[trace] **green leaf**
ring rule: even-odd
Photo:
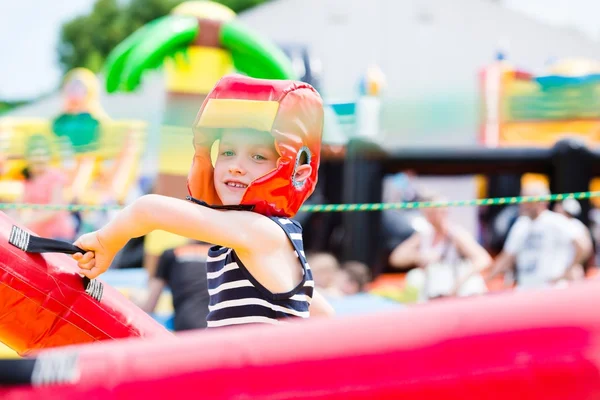
[[[118,45],[114,49],[107,58],[105,66],[106,78],[106,89],[109,93],[117,91],[121,88],[122,80],[122,75],[125,64],[132,50],[140,44],[148,34],[149,30],[159,21],[155,20],[140,28]]]
[[[199,28],[197,19],[193,17],[181,16],[165,16],[155,21],[149,29],[145,29],[144,35],[128,53],[120,78],[123,90],[128,91],[135,90],[139,84],[144,71],[156,68],[162,65],[166,57],[172,55],[190,45],[195,39],[199,33]]]
[[[255,78],[276,79],[297,79],[291,61],[281,49],[269,40],[248,28],[237,20],[227,22],[222,25],[220,33],[221,39],[221,44],[230,51],[232,56],[234,65],[238,71]]]

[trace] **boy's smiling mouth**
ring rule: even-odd
[[[225,185],[231,188],[245,189],[249,186],[248,185],[238,181],[231,180],[227,180],[223,183],[225,183]]]

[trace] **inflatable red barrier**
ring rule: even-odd
[[[5,214],[0,211],[0,340],[21,355],[27,355],[40,349],[75,344],[88,343],[108,339],[132,337],[174,337],[165,328],[132,303],[116,290],[98,280],[95,285],[101,285],[101,300],[97,300],[86,293],[75,262],[71,257],[63,254],[28,254],[8,243],[8,238],[14,222]]]
[[[0,391],[1,399],[93,399],[158,398],[257,399],[478,399],[600,399],[600,314],[595,310],[600,298],[600,282],[588,282],[569,288],[502,294],[473,299],[457,299],[390,312],[361,316],[297,322],[279,326],[236,327],[183,334],[174,341],[128,339],[89,346],[79,346],[42,352],[48,359],[39,367],[47,373],[36,376],[36,382],[68,382]],[[60,364],[63,359],[60,373],[52,372],[51,366]]]

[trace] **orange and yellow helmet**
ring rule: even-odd
[[[279,156],[275,169],[253,181],[246,189],[240,205],[267,216],[291,217],[295,215],[306,200],[313,192],[317,184],[324,119],[323,101],[317,91],[308,84],[296,81],[255,79],[239,75],[229,75],[222,78],[208,95],[203,103],[194,123],[194,136],[195,154],[192,166],[188,176],[188,190],[191,197],[214,207],[223,206],[215,189],[213,178],[214,168],[211,156],[211,148],[219,138],[220,130],[226,128],[241,128],[252,129],[271,133]],[[300,183],[294,180],[296,169],[302,159],[312,166],[311,176]]]

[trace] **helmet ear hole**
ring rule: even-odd
[[[291,179],[294,186],[299,189],[303,187],[306,183],[306,179],[300,179],[302,180],[297,179],[299,170],[299,167],[306,165],[310,165],[311,157],[310,151],[308,147],[304,146],[298,151],[296,157],[296,161],[294,169]]]
[[[301,151],[298,156],[298,165],[302,165],[309,164],[309,157],[308,150],[304,151]]]

